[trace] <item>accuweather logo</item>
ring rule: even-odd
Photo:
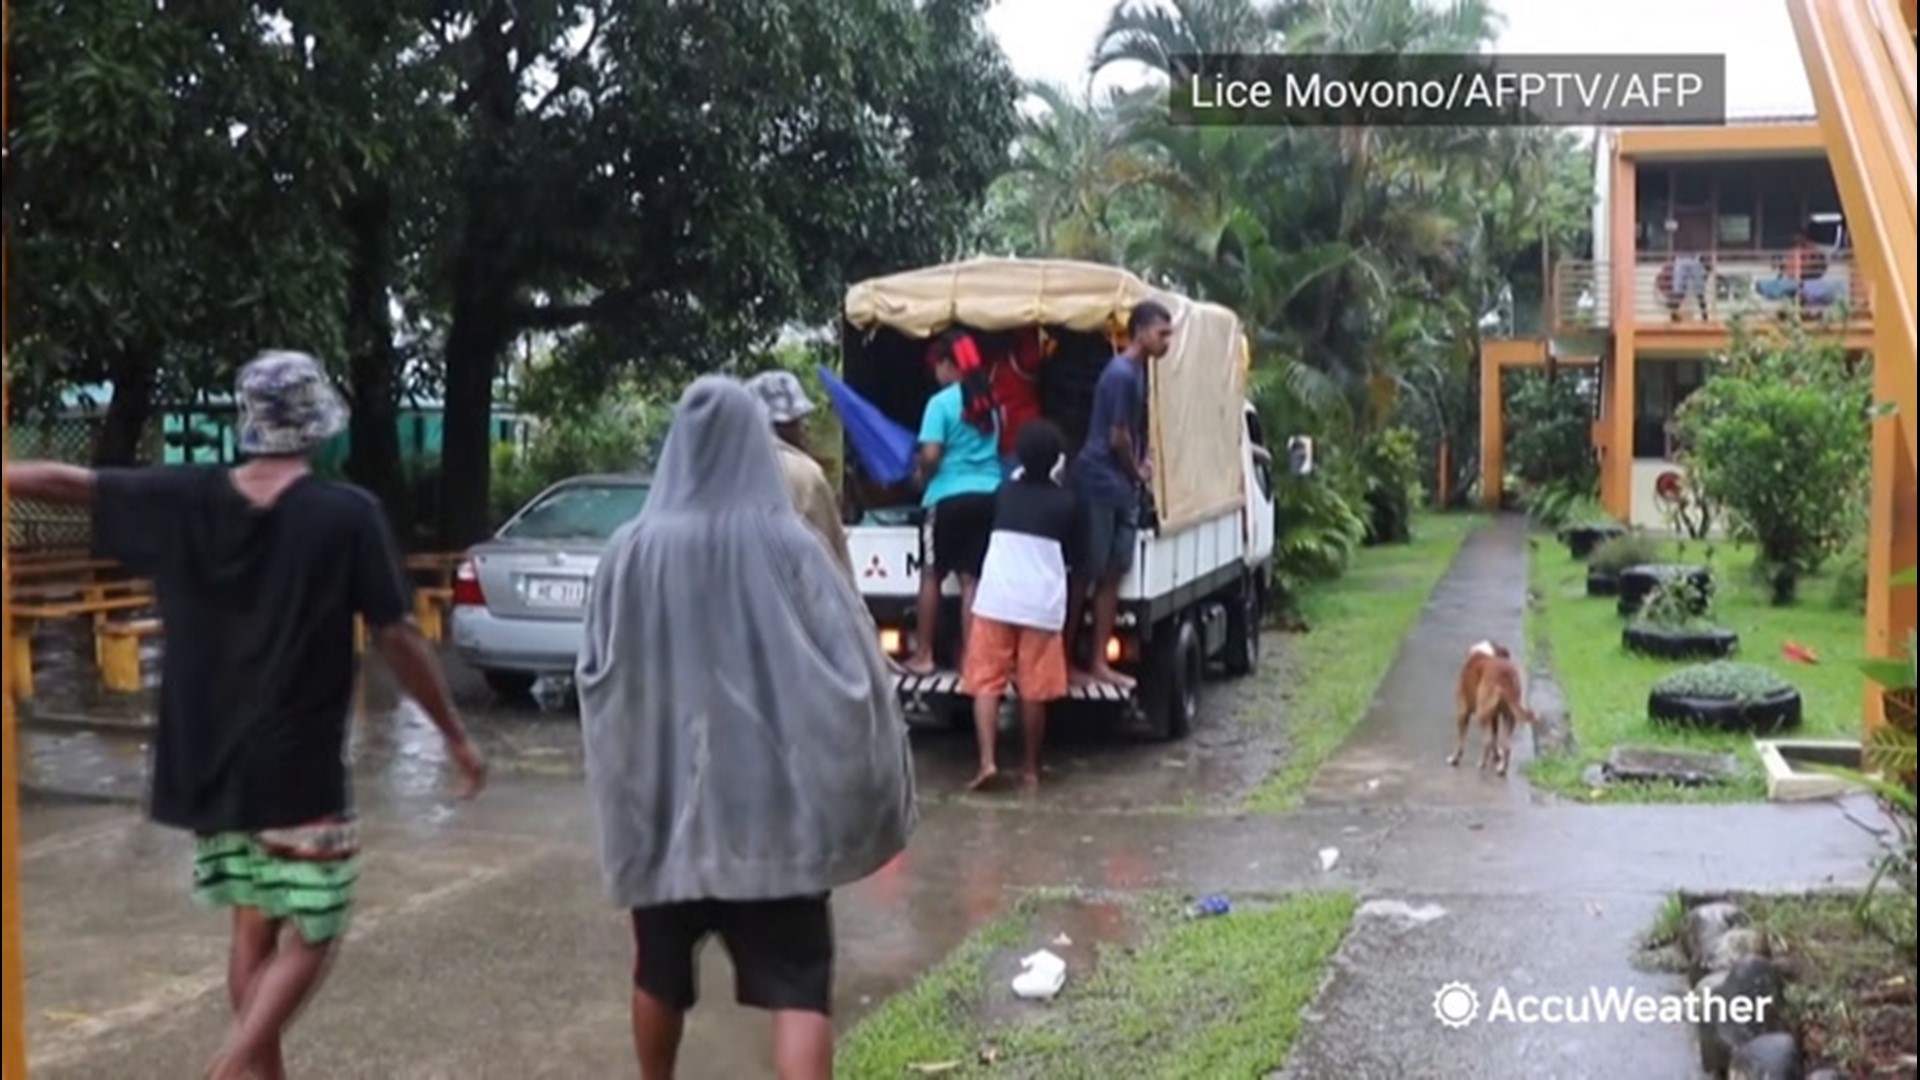
[[[1707,988],[1681,996],[1652,995],[1636,988],[1592,987],[1578,994],[1513,994],[1503,987],[1496,989],[1484,1008],[1478,991],[1464,982],[1450,981],[1437,988],[1431,1003],[1434,1016],[1445,1028],[1462,1029],[1476,1022],[1548,1025],[1606,1023],[1672,1024],[1731,1023],[1748,1024],[1765,1023],[1774,1001],[1771,997],[1729,997]]]

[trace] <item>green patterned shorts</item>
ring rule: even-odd
[[[241,907],[257,910],[271,920],[291,920],[307,943],[316,945],[339,937],[347,927],[357,879],[357,860],[350,847],[325,852],[324,857],[296,857],[277,848],[269,850],[257,834],[234,832],[202,837],[197,840],[193,873],[195,900],[210,908]]]

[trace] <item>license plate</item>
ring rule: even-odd
[[[578,608],[584,605],[586,590],[586,581],[576,577],[527,577],[526,582],[526,600],[530,606],[546,608]]]

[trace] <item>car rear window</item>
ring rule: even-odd
[[[577,484],[551,491],[531,504],[499,534],[504,539],[529,540],[577,540],[604,541],[641,511],[649,490],[646,486],[631,484]]]

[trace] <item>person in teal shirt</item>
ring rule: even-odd
[[[935,668],[934,641],[937,631],[942,584],[948,575],[957,575],[961,585],[962,652],[973,595],[992,530],[996,492],[1004,474],[998,452],[999,412],[975,341],[963,332],[949,331],[929,350],[933,371],[941,387],[926,404],[920,431],[916,474],[923,485],[922,563],[914,653],[905,666],[913,674],[930,674]]]

